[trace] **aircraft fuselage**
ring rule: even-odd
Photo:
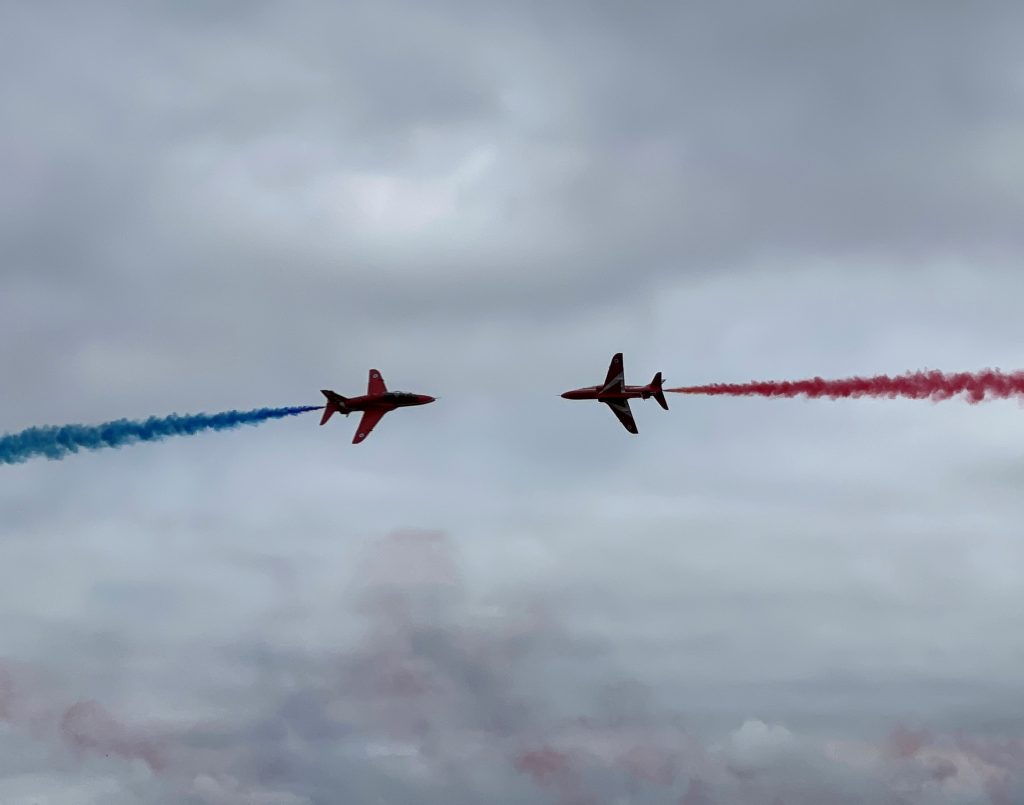
[[[648,399],[656,392],[651,386],[624,386],[620,389],[604,389],[600,386],[590,386],[568,391],[562,394],[561,397],[572,400],[634,399]]]
[[[366,395],[344,398],[333,393],[329,394],[325,389],[324,394],[337,408],[339,413],[345,414],[373,410],[391,411],[401,407],[424,405],[435,401],[434,397],[427,395],[389,391],[379,395]]]
[[[629,399],[647,399],[654,397],[662,408],[669,409],[662,388],[663,378],[659,371],[647,386],[632,386],[624,384],[624,366],[622,353],[616,353],[611,359],[604,385],[583,387],[561,393],[561,397],[570,400],[594,400],[606,404],[627,431],[636,435],[638,430],[629,405]]]
[[[327,400],[320,424],[324,425],[334,413],[348,414],[359,411],[363,414],[353,439],[354,445],[362,442],[388,412],[404,407],[424,405],[436,401],[433,396],[388,390],[379,371],[375,369],[370,369],[366,394],[355,397],[347,398],[329,389],[320,390]]]

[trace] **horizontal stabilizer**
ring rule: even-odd
[[[327,403],[324,408],[324,412],[320,422],[321,426],[325,424],[331,417],[335,413],[343,410],[342,407],[345,401],[345,398],[330,390],[323,389],[321,392],[327,399]]]
[[[653,392],[653,395],[663,409],[668,410],[667,400],[665,398],[662,386],[663,381],[661,372],[657,372],[650,385]]]

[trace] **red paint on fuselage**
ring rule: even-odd
[[[434,402],[435,398],[431,396],[400,392],[386,392],[381,395],[363,395],[358,397],[342,398],[339,394],[328,398],[338,409],[340,413],[362,412],[370,410],[377,410],[387,412],[403,407],[422,405]]]
[[[647,399],[654,395],[656,389],[650,385],[644,386],[624,386],[619,390],[611,390],[602,392],[602,386],[590,386],[568,391],[560,395],[565,399],[578,400],[632,399],[640,398]]]
[[[624,384],[624,365],[622,353],[616,353],[611,359],[603,385],[583,387],[562,393],[561,398],[573,400],[593,400],[606,404],[627,431],[636,435],[638,431],[628,400],[633,399],[644,399],[655,398],[661,407],[667,410],[668,406],[663,391],[663,378],[661,372],[656,373],[651,382],[644,386],[632,386]]]
[[[370,369],[366,394],[350,398],[346,398],[329,389],[320,390],[327,400],[320,424],[324,425],[335,412],[347,416],[352,413],[363,413],[353,440],[354,445],[362,442],[386,414],[399,408],[424,405],[436,401],[433,396],[388,390],[379,371],[375,369]]]

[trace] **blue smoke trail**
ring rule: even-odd
[[[33,427],[14,434],[0,436],[0,464],[17,464],[39,455],[57,461],[81,449],[92,450],[118,447],[142,441],[159,441],[171,436],[190,435],[205,430],[223,430],[245,425],[255,425],[267,420],[281,418],[319,409],[324,406],[302,406],[282,408],[265,408],[248,411],[230,411],[213,414],[180,415],[174,414],[164,417],[151,417],[143,421],[118,420],[98,425],[77,425]]]

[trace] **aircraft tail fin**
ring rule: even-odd
[[[343,406],[346,399],[333,391],[324,389],[320,392],[327,398],[327,402],[320,423],[321,427],[329,420],[334,413],[343,411]]]
[[[650,386],[653,392],[653,395],[663,409],[668,410],[667,400],[664,395],[662,386],[663,382],[662,373],[659,371],[652,380]]]

